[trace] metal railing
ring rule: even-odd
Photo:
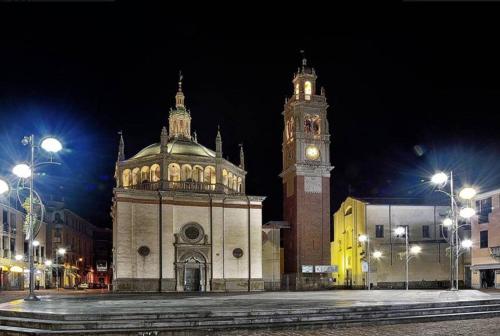
[[[210,193],[237,194],[244,194],[239,191],[230,188],[220,183],[212,184],[200,182],[190,181],[159,181],[157,182],[145,182],[138,184],[125,187],[123,188],[127,189],[156,191],[160,190],[165,191],[173,190],[180,191]]]

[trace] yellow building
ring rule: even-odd
[[[362,261],[359,256],[364,256],[364,244],[358,243],[358,236],[362,234],[366,234],[365,217],[365,203],[348,196],[334,215],[334,239],[331,243],[331,264],[338,266],[338,273],[333,274],[335,286],[362,287],[365,282],[362,270]]]
[[[404,288],[406,280],[405,235],[395,235],[395,228],[402,227],[407,229],[409,247],[418,246],[418,253],[411,254],[408,269],[409,288],[449,288],[450,266],[448,232],[442,224],[443,219],[448,216],[449,208],[447,204],[419,198],[356,198],[348,197],[334,214],[334,239],[331,245],[331,263],[339,269],[333,275],[335,286],[354,288],[366,288],[368,279],[373,288]],[[469,280],[464,277],[470,264],[470,253],[465,253],[459,258],[459,286],[469,286]],[[368,243],[359,241],[360,235],[367,235],[369,242],[370,256],[368,265]],[[462,238],[471,236],[467,226],[459,233]],[[370,270],[368,277],[368,266]]]

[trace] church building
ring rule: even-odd
[[[262,269],[262,204],[265,197],[247,195],[245,191],[245,169],[243,148],[240,149],[240,163],[235,164],[223,158],[221,133],[217,131],[214,151],[197,142],[196,133],[191,133],[191,112],[186,108],[181,75],[175,101],[175,109],[170,110],[168,132],[165,127],[161,130],[160,141],[146,147],[130,158],[125,158],[123,137],[121,135],[115,174],[116,182],[112,207],[113,231],[114,291],[258,291],[264,288]]]

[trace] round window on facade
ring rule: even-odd
[[[188,223],[182,228],[181,232],[181,236],[184,241],[191,243],[197,243],[203,239],[204,235],[204,231],[202,227],[197,223]]]
[[[150,250],[149,247],[145,246],[140,246],[138,249],[138,253],[143,257],[145,257],[149,255],[150,254]]]
[[[243,255],[243,250],[240,248],[235,248],[233,251],[233,256],[236,258],[241,258]]]

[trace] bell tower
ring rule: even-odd
[[[330,265],[330,172],[333,168],[330,163],[330,137],[327,116],[327,110],[328,106],[323,88],[318,95],[316,91],[316,81],[317,77],[314,68],[307,65],[307,60],[303,56],[302,63],[293,79],[293,95],[285,101],[283,114],[284,118],[284,125],[282,149],[283,157],[283,170],[280,175],[283,182],[284,218],[290,225],[290,229],[283,230],[284,240],[285,273],[296,274],[298,280],[302,275],[302,265]]]

